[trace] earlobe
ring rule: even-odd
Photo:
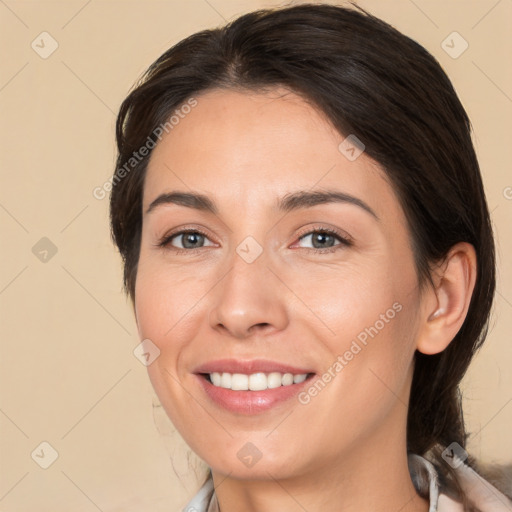
[[[476,280],[476,254],[473,246],[465,242],[461,242],[452,247],[447,256],[437,269],[434,281],[435,287],[430,289],[426,294],[424,302],[424,309],[417,341],[417,350],[425,354],[435,354],[443,351],[455,337],[464,323],[469,307]]]

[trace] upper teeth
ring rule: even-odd
[[[282,386],[287,386],[302,382],[306,379],[308,374],[301,374],[295,375],[291,373],[287,373],[283,374],[278,372],[273,372],[268,374],[262,373],[255,373],[250,375],[237,373],[233,374],[224,372],[224,373],[215,372],[209,374],[211,382],[215,386],[233,390],[246,390],[257,391],[276,388]]]

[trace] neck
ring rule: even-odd
[[[396,422],[391,422],[389,428],[381,428],[369,438],[363,439],[349,452],[342,454],[333,454],[331,460],[323,460],[323,465],[319,467],[311,467],[299,474],[295,473],[282,478],[278,477],[279,469],[273,470],[269,468],[267,478],[255,480],[237,479],[212,471],[213,479],[220,512],[271,512],[277,510],[285,512],[304,512],[304,510],[322,510],[322,512],[388,512],[392,510],[403,512],[428,512],[429,502],[418,495],[413,485],[408,467],[405,439],[405,426],[401,429],[396,429]]]
[[[220,512],[269,512],[277,510],[285,512],[304,512],[304,510],[322,510],[322,512],[388,512],[392,510],[403,512],[428,512],[429,503],[417,494],[411,480],[407,465],[406,456],[392,461],[383,459],[381,463],[363,471],[354,464],[348,473],[346,467],[315,472],[299,477],[284,479],[271,479],[264,481],[241,481],[213,473],[214,484]]]

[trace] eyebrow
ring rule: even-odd
[[[333,203],[348,203],[359,207],[373,216],[376,220],[380,220],[378,216],[372,208],[366,203],[360,199],[346,193],[334,190],[326,190],[324,191],[300,191],[288,194],[277,200],[275,205],[277,210],[285,212],[313,207],[317,205]],[[173,204],[179,205],[218,215],[218,209],[213,201],[207,196],[199,193],[177,192],[170,192],[159,195],[156,199],[152,201],[145,213],[148,214],[160,205]]]

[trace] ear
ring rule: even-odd
[[[458,333],[466,317],[476,280],[476,254],[473,246],[465,242],[461,242],[452,247],[446,257],[433,272],[434,287],[429,287],[424,293],[422,302],[421,323],[418,335],[416,347],[419,352],[426,354],[435,354],[443,351]]]

